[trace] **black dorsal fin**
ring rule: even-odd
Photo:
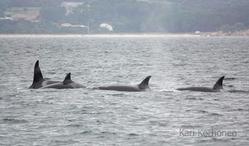
[[[149,85],[149,81],[151,77],[151,76],[148,76],[138,85],[140,89],[145,89],[149,87],[148,83]]]
[[[37,60],[35,64],[34,69],[33,83],[35,83],[39,82],[43,80],[43,76],[40,69],[39,64],[39,60]]]
[[[63,84],[67,84],[72,83],[71,77],[71,73],[67,73],[67,74],[63,82]]]
[[[218,79],[213,87],[214,90],[218,90],[223,89],[223,81],[225,77],[226,76],[223,76]]]

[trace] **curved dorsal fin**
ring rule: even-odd
[[[149,83],[149,79],[150,81],[151,76],[148,76],[138,85],[140,89],[145,89],[149,87],[148,85]]]
[[[67,84],[72,83],[71,77],[71,73],[67,73],[65,78],[63,82],[63,84]]]
[[[34,69],[33,83],[39,82],[39,81],[43,80],[43,76],[40,69],[39,64],[39,60],[37,60],[35,64]]]
[[[218,90],[223,89],[223,81],[225,77],[226,76],[223,76],[218,79],[213,87],[214,90]]]

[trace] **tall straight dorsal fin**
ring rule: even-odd
[[[73,82],[71,79],[71,73],[67,73],[67,74],[63,82],[63,84],[68,84]]]
[[[151,77],[151,76],[148,76],[138,85],[140,89],[145,89],[149,87],[148,83],[149,85],[149,81]]]
[[[40,69],[39,64],[39,60],[37,60],[35,64],[34,69],[33,83],[36,83],[42,80],[43,80],[43,76]]]
[[[213,87],[214,90],[218,90],[223,89],[223,81],[225,77],[226,76],[223,76],[218,79]]]

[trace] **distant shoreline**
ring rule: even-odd
[[[249,36],[249,30],[244,30],[242,31],[227,32],[223,32],[221,31],[213,32],[202,32],[198,33],[199,35],[204,36]]]
[[[180,34],[176,33],[108,33],[110,34],[106,33],[108,34],[0,34],[0,38],[1,36],[4,37],[188,37],[192,36],[194,37],[198,37],[199,35],[187,33],[183,34],[185,33]]]
[[[216,32],[208,32],[190,33],[109,33],[83,34],[64,33],[53,33],[55,34],[49,33],[45,34],[39,33],[36,34],[32,33],[28,34],[30,33],[24,34],[26,33],[17,33],[1,34],[0,32],[0,37],[66,37],[64,36],[69,37],[203,37],[201,36],[208,37],[223,36],[227,37],[232,36],[230,37],[243,36],[249,36],[249,30],[245,30],[247,31],[229,32],[224,32],[220,31]]]

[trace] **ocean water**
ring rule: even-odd
[[[68,145],[72,146],[93,145],[149,145],[169,145],[204,146],[211,145],[228,146],[232,145],[245,146],[249,145],[249,92],[227,92],[231,90],[238,90],[249,91],[249,37],[210,37],[166,35],[91,35],[87,36],[73,35],[58,36],[54,35],[11,35],[7,36],[1,35],[0,41],[0,145],[21,146],[33,145],[38,146],[59,146]],[[40,59],[40,66],[44,77],[50,78],[54,80],[63,80],[67,72],[71,72],[73,81],[83,84],[88,88],[63,90],[49,89],[28,89],[32,82],[34,62]],[[142,81],[147,75],[151,75],[150,90],[143,92],[124,92],[93,90],[92,88],[105,85],[120,84],[136,84]],[[192,86],[199,86],[212,87],[216,80],[225,74],[224,91],[215,93],[208,93],[184,91],[177,91],[176,88]]]

